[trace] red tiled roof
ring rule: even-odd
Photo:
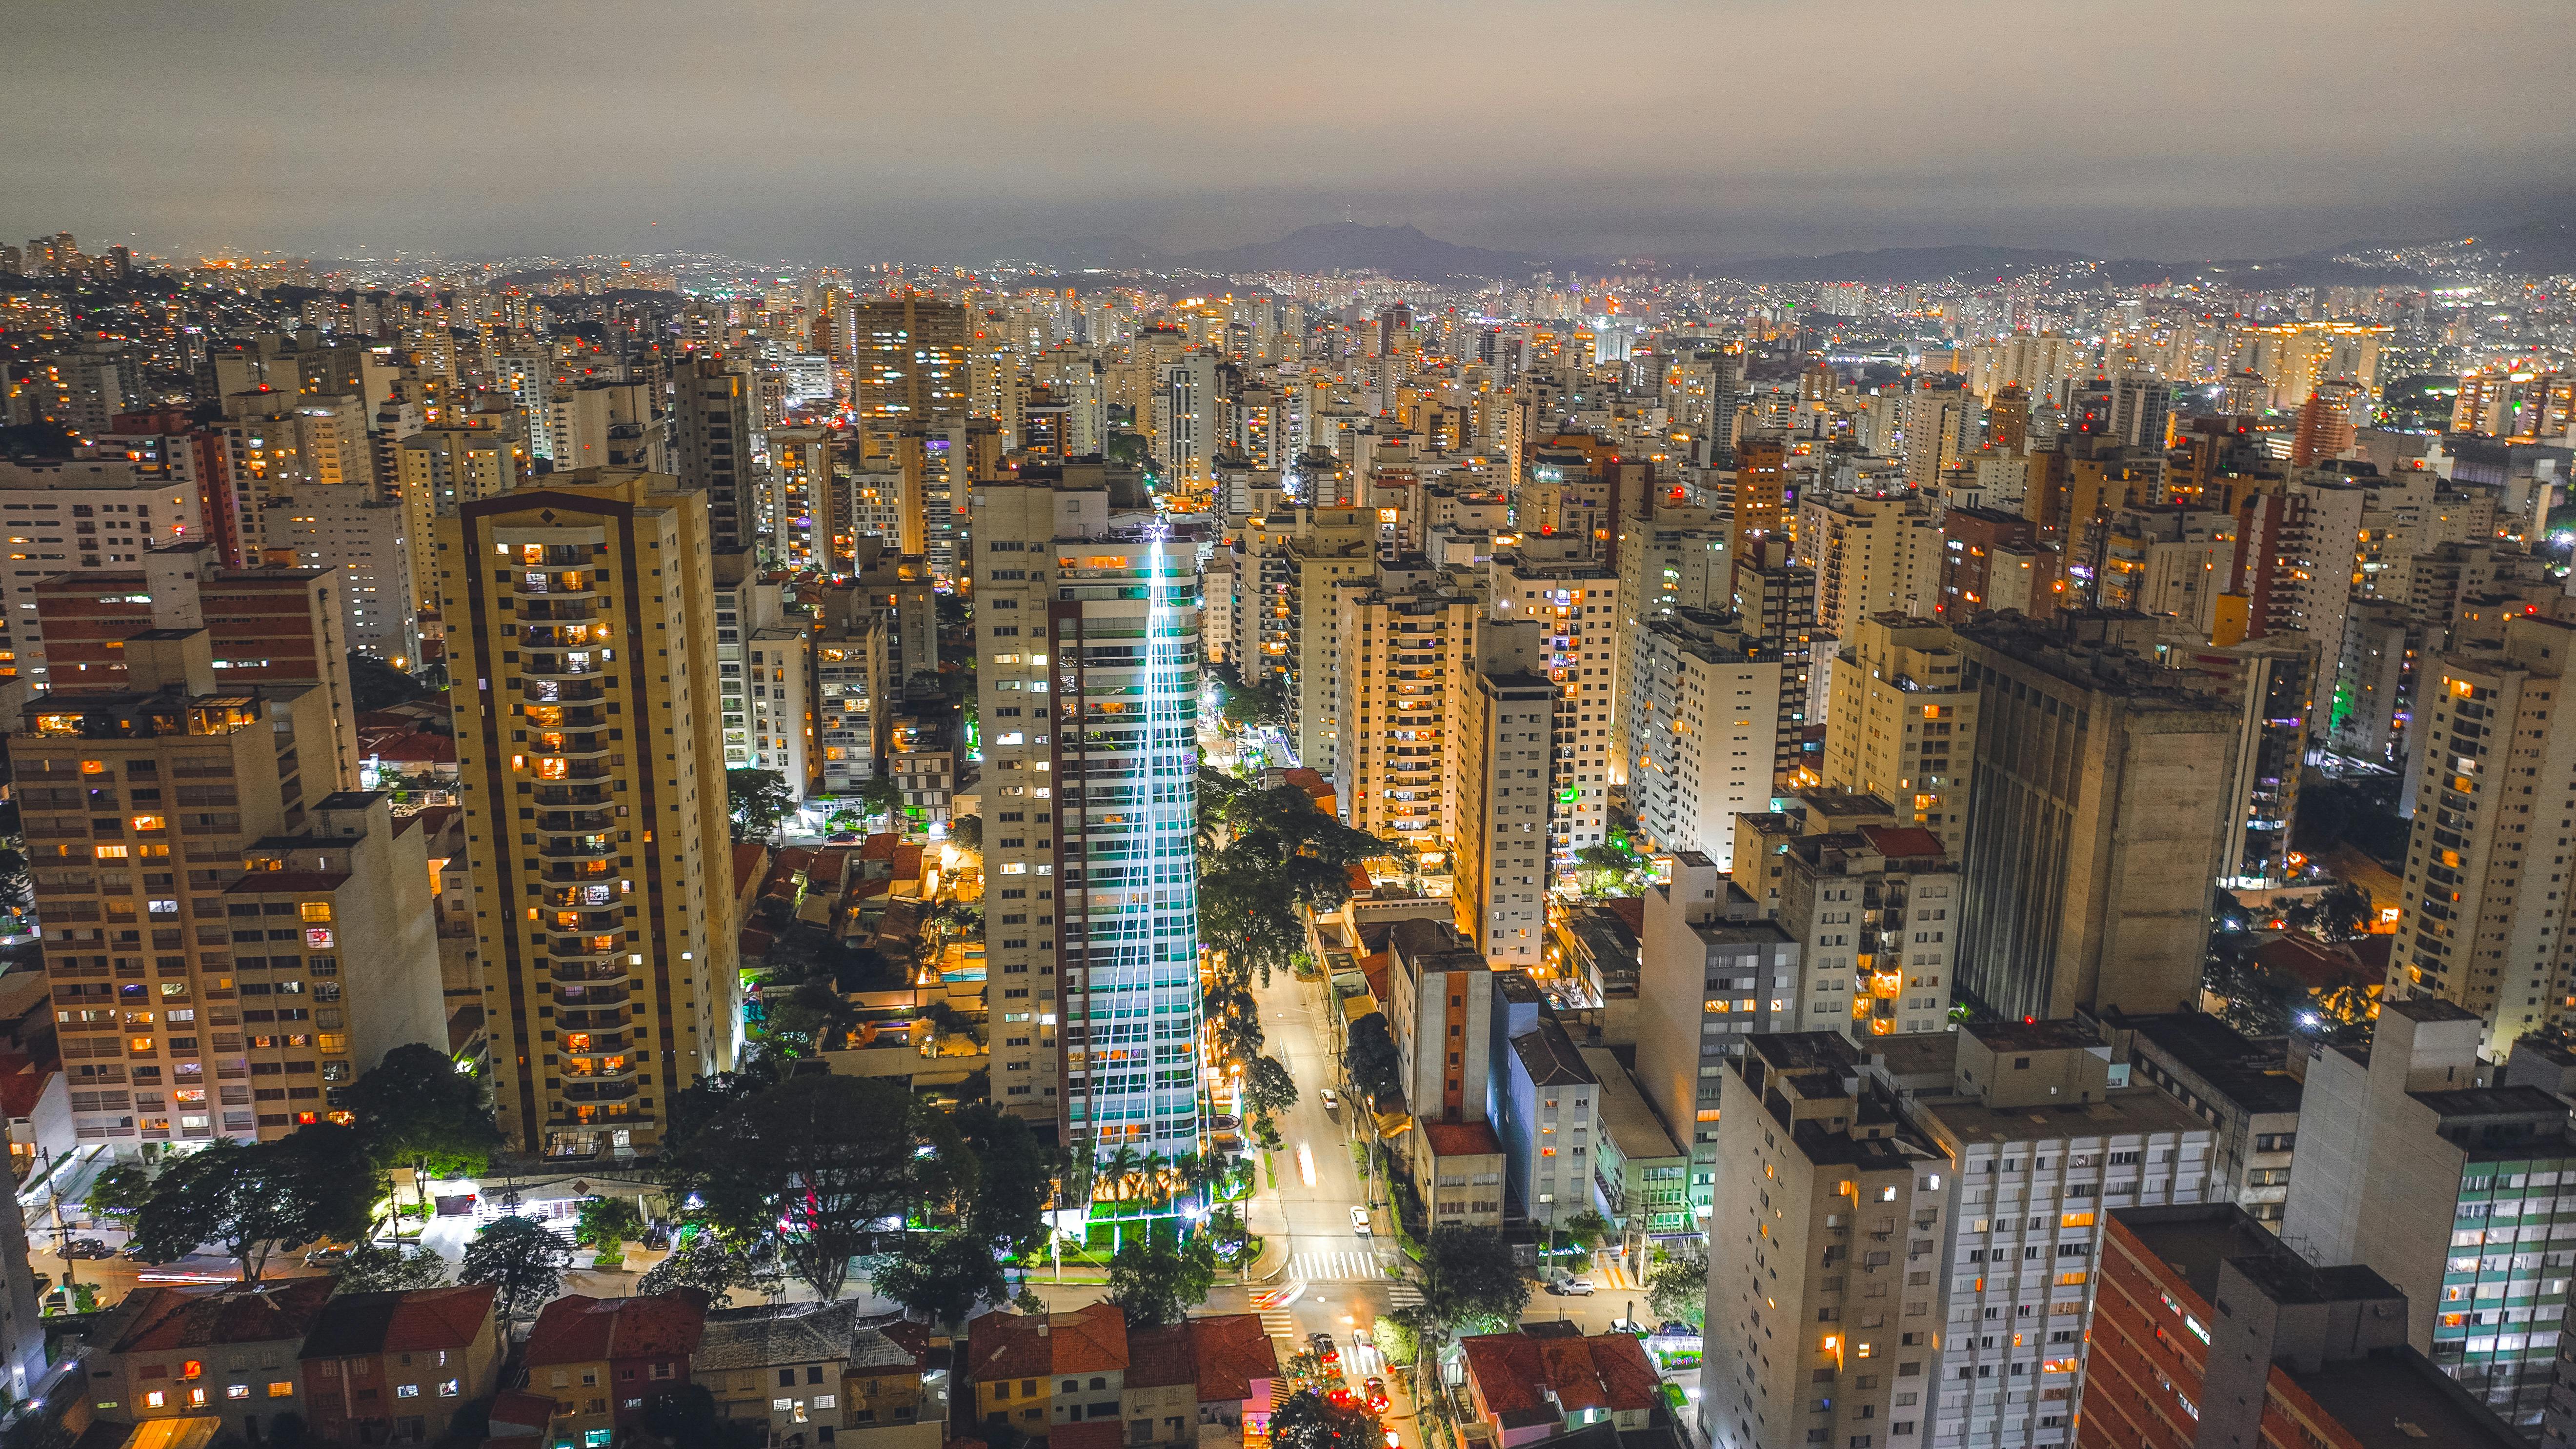
[[[1616,897],[1604,900],[1600,904],[1617,914],[1632,936],[1642,941],[1644,933],[1643,897]]]
[[[2377,978],[2366,970],[2358,956],[2341,945],[2329,944],[2298,933],[2286,934],[2257,950],[2256,963],[2286,973],[2310,991],[2322,991],[2367,977]]]
[[[765,875],[769,852],[767,847],[757,842],[745,842],[732,846],[732,868],[734,889],[737,896]]]
[[[1614,1411],[1649,1410],[1660,1400],[1659,1378],[1641,1343],[1630,1334],[1617,1333],[1594,1336],[1586,1341],[1591,1345],[1591,1364],[1599,1378],[1606,1406]]]
[[[1112,1304],[1097,1303],[1081,1309],[1045,1316],[1046,1333],[1039,1333],[1039,1317],[995,1311],[969,1323],[968,1374],[980,1381],[1126,1369],[1130,1350],[1123,1312]]]
[[[1157,1388],[1196,1382],[1191,1325],[1184,1323],[1156,1329],[1131,1331],[1128,1337],[1129,1361],[1124,1383],[1130,1389]]]
[[[1428,1121],[1421,1123],[1436,1157],[1457,1157],[1501,1154],[1504,1148],[1492,1126],[1484,1122],[1468,1123]]]
[[[1374,890],[1375,883],[1363,864],[1353,863],[1346,868],[1346,878],[1348,887],[1353,894],[1365,896]]]
[[[25,1118],[31,1115],[41,1097],[51,1073],[39,1071],[31,1058],[14,1053],[0,1056],[0,1112],[11,1118]]]
[[[1549,1375],[1536,1340],[1517,1332],[1463,1337],[1458,1342],[1466,1361],[1466,1371],[1484,1405],[1497,1416],[1546,1408],[1546,1401],[1542,1389]]]
[[[1275,1345],[1262,1326],[1258,1315],[1246,1313],[1189,1320],[1195,1360],[1197,1396],[1203,1403],[1253,1398],[1257,1381],[1274,1381],[1281,1375]]]
[[[451,736],[414,731],[388,735],[365,746],[366,754],[386,761],[415,764],[453,764],[457,762],[455,742]]]
[[[529,1335],[524,1361],[531,1366],[653,1357],[687,1357],[703,1338],[705,1311],[702,1299],[678,1291],[655,1296],[605,1300],[572,1294],[547,1304]]]
[[[861,845],[860,858],[864,861],[893,861],[900,837],[891,833],[876,833],[867,836]]]
[[[309,1359],[350,1357],[376,1354],[464,1349],[474,1343],[492,1318],[498,1287],[487,1284],[419,1290],[344,1294],[332,1299],[309,1334],[301,1357]]]
[[[917,880],[923,876],[924,856],[923,847],[917,843],[905,843],[895,850],[892,878],[898,880]]]
[[[541,1432],[551,1420],[556,1410],[556,1401],[549,1395],[513,1389],[503,1391],[496,1396],[490,1411],[490,1420],[493,1425],[531,1426]]]
[[[1546,1411],[1571,1415],[1590,1410],[1647,1411],[1658,1401],[1657,1377],[1637,1340],[1628,1334],[1536,1336],[1515,1332],[1467,1337],[1459,1341],[1480,1397],[1497,1417]]]
[[[1893,859],[1903,859],[1941,856],[1944,851],[1939,839],[1928,830],[1918,826],[1870,826],[1861,826],[1858,832],[1880,855]]]
[[[139,1288],[120,1306],[121,1330],[112,1344],[113,1352],[128,1353],[304,1339],[332,1294],[334,1280],[319,1277],[291,1279],[246,1290],[239,1285]]]

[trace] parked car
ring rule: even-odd
[[[1323,1106],[1329,1111],[1338,1111],[1340,1104],[1338,1095],[1333,1088],[1320,1088],[1318,1094]]]
[[[106,1259],[114,1256],[114,1251],[103,1240],[93,1237],[72,1238],[61,1250],[61,1256],[67,1259]]]
[[[1561,1296],[1592,1296],[1596,1290],[1588,1278],[1572,1275],[1561,1275],[1546,1284],[1546,1292]]]
[[[330,1247],[326,1246],[306,1253],[303,1260],[306,1266],[319,1268],[340,1266],[346,1263],[351,1255],[351,1249],[344,1247]]]
[[[1658,1335],[1665,1336],[1697,1338],[1701,1336],[1701,1331],[1692,1327],[1685,1322],[1677,1320],[1668,1320],[1659,1325],[1656,1330]]]
[[[1369,1208],[1354,1204],[1349,1210],[1355,1233],[1360,1236],[1372,1236],[1372,1229]]]
[[[1309,1347],[1327,1367],[1338,1367],[1341,1355],[1331,1334],[1319,1331],[1309,1335]]]

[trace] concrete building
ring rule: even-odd
[[[2480,1086],[2478,1053],[2486,1028],[2479,1015],[2444,1000],[2420,997],[2384,1003],[2369,1048],[2316,1048],[2307,1064],[2298,1133],[2298,1156],[2280,1236],[2314,1263],[2364,1263],[2424,1309],[2407,1323],[2406,1341],[2527,1438],[2537,1436],[2558,1359],[2555,1340],[2568,1300],[2568,1254],[2552,1248],[2555,1194],[2546,1190],[2576,1170],[2576,1137],[2565,1100],[2533,1085]]]
[[[296,566],[336,573],[342,636],[348,648],[375,656],[399,668],[413,668],[420,661],[419,602],[413,591],[415,581],[408,512],[397,503],[381,500],[371,484],[326,488],[311,485],[272,505],[260,523],[266,549],[291,549]]]
[[[146,550],[201,537],[196,492],[120,460],[0,461],[0,535],[7,538],[11,560],[0,619],[0,681],[23,679],[34,693],[50,688],[41,626],[24,606],[41,582],[66,573],[137,569]]]
[[[673,469],[685,490],[702,494],[707,508],[712,550],[720,556],[766,545],[768,513],[754,456],[762,449],[750,378],[734,360],[700,355],[676,364],[671,380],[672,398]]]
[[[1491,974],[1493,988],[1490,1105],[1486,1114],[1503,1142],[1509,1198],[1517,1216],[1551,1228],[1593,1209],[1600,1084],[1562,1025],[1546,1013],[1541,992],[1528,976],[1508,972]]]
[[[2487,1020],[2481,1052],[2491,1059],[2507,1054],[2515,1038],[2576,1011],[2576,943],[2568,939],[2570,891],[2542,875],[2564,875],[2565,849],[2551,843],[2576,831],[2576,719],[2554,703],[2576,643],[2576,626],[2532,616],[2509,621],[2499,650],[2451,653],[2424,665],[2409,736],[2417,796],[2390,984],[2398,993],[2450,1001]]]
[[[497,848],[473,852],[478,952],[486,970],[487,1018],[510,1033],[495,1044],[494,1094],[502,1132],[523,1150],[564,1158],[622,1156],[658,1142],[672,1093],[734,1062],[741,1030],[726,795],[719,742],[712,577],[704,500],[667,476],[605,467],[549,476],[546,485],[474,500],[437,519],[438,597],[460,700],[455,731],[469,838],[489,836]],[[655,640],[651,657],[621,640]]]
[[[1963,850],[1975,747],[1978,691],[1966,684],[1951,629],[1927,620],[1885,614],[1860,621],[1837,653],[1831,679],[1822,775],[1826,788],[1869,794],[1906,807],[1913,823],[1933,832],[1954,857]]]
[[[1705,1219],[1714,1200],[1718,1158],[1719,1078],[1750,1036],[1795,1020],[1800,944],[1775,922],[1761,919],[1755,906],[1705,855],[1676,856],[1670,881],[1647,890],[1640,964],[1637,1080],[1677,1142],[1687,1133],[1691,1158],[1689,1196],[1694,1212]]]
[[[1479,657],[1477,629],[1486,607],[1474,579],[1432,569],[1418,557],[1382,568],[1374,580],[1354,580],[1335,590],[1341,645],[1340,698],[1333,711],[1347,733],[1334,779],[1343,823],[1383,838],[1439,850],[1464,827],[1458,802],[1453,729],[1461,723],[1460,689],[1472,685]]]
[[[1811,494],[1800,500],[1798,561],[1815,572],[1817,630],[1838,637],[1850,637],[1862,620],[1890,612],[1930,618],[1939,594],[1944,541],[1931,509],[1916,493],[1879,495]]]
[[[1337,777],[1344,729],[1339,709],[1343,694],[1337,597],[1342,583],[1374,577],[1377,567],[1375,514],[1366,508],[1299,509],[1301,527],[1279,543],[1281,592],[1273,593],[1274,607],[1286,609],[1280,658],[1287,665],[1290,710],[1298,761],[1330,778]]]
[[[2079,1444],[2087,1449],[2167,1444],[2195,1449],[2297,1449],[2310,1445],[2442,1444],[2469,1449],[2508,1449],[2527,1442],[2404,1341],[2409,1317],[2430,1313],[2365,1265],[2313,1266],[2237,1208],[2213,1204],[2113,1210],[2105,1238]]]
[[[1632,1262],[1644,1262],[1648,1244],[1698,1238],[1698,1222],[1691,1209],[1688,1187],[1689,1154],[1675,1142],[1614,1051],[1605,1047],[1581,1047],[1581,1056],[1601,1087],[1594,1103],[1599,1126],[1594,1162],[1595,1189],[1602,1210],[1619,1232],[1621,1245]]]
[[[1712,1123],[1713,1147],[1732,1167],[1714,1187],[1707,1222],[1711,1250],[1697,1428],[1714,1449],[1765,1449],[1800,1443],[1846,1444],[1862,1438],[1908,1446],[1930,1441],[1939,1378],[1942,1286],[1931,1272],[1899,1264],[1900,1233],[1936,1228],[1948,1194],[1940,1173],[1922,1170],[1930,1150],[1877,1095],[1862,1093],[1862,1061],[1849,1038],[1837,1033],[1751,1035],[1735,1058],[1713,1067],[1712,1091],[1723,1081],[1723,1119]]]
[[[1066,1143],[1104,1156],[1125,1147],[1171,1157],[1200,1150],[1192,1049],[1200,1025],[1194,803],[1200,599],[1187,543],[1172,541],[1155,515],[1111,511],[1109,487],[1024,471],[1020,485],[976,488],[973,537],[984,567],[977,608],[989,912],[997,925],[987,947],[988,972],[1000,990],[1027,989],[1021,1011],[1001,1013],[997,1054],[996,1099],[1013,1113],[1060,1127]],[[1030,932],[1001,932],[1025,913]]]
[[[2257,1222],[2272,1225],[2282,1222],[2294,1164],[2302,1084],[2290,1071],[2280,1044],[2249,1041],[2212,1016],[2175,1013],[2138,1016],[2106,1014],[2100,1025],[2113,1044],[2115,1059],[2128,1061],[2133,1080],[2156,1086],[2215,1128],[2213,1177],[2224,1191],[2212,1191],[2212,1200],[2233,1202]]]
[[[1474,674],[1472,695],[1461,689],[1461,723],[1455,732],[1458,817],[1454,878],[1458,919],[1470,930],[1481,953],[1498,968],[1531,969],[1541,958],[1547,925],[1546,900],[1551,878],[1550,826],[1555,805],[1555,722],[1559,691],[1544,675],[1513,668],[1488,652],[1488,666]],[[1505,631],[1487,626],[1488,642]]]
[[[2108,1047],[2097,1034],[2072,1022],[1975,1023],[1947,1037],[1956,1048],[1947,1083],[1924,1082],[1907,1096],[1906,1117],[1934,1152],[1919,1170],[1908,1262],[1943,1284],[1934,1423],[1959,1426],[1961,1446],[2070,1444],[2085,1377],[2084,1355],[2105,1214],[2114,1208],[2200,1202],[2209,1197],[2212,1135],[2207,1125],[2152,1088],[2113,1086]]]
[[[1625,732],[1619,728],[1620,665],[1626,653],[1619,640],[1618,576],[1614,570],[1585,561],[1548,561],[1523,553],[1497,553],[1492,566],[1493,612],[1497,621],[1540,623],[1546,676],[1559,690],[1554,725],[1557,807],[1550,820],[1552,862],[1560,872],[1570,869],[1574,852],[1605,840],[1610,786],[1627,781],[1628,765]]]
[[[813,639],[802,615],[788,616],[784,580],[757,572],[749,549],[714,555],[715,625],[723,767],[778,772],[801,799],[818,778]]]
[[[1732,874],[1734,887],[1755,901],[1801,946],[1797,1000],[1792,1004],[1802,1031],[1838,1030],[1857,1038],[1941,1030],[1949,999],[1959,904],[1958,867],[1928,830],[1870,823],[1846,831],[1811,809],[1791,831],[1772,825],[1788,816],[1748,816],[1743,827],[1758,845]]]
[[[1961,997],[2000,1016],[2048,1018],[2114,1006],[2135,1010],[2168,1008],[2194,999],[2202,973],[2211,888],[2224,866],[2240,711],[2234,701],[2182,686],[2199,682],[2149,664],[2153,624],[2141,616],[2063,615],[2045,624],[1992,617],[1958,631],[1963,684],[1979,692],[1958,954]]]
[[[1623,698],[1630,803],[1647,846],[1659,852],[1697,851],[1725,865],[1732,859],[1736,816],[1770,809],[1775,784],[1785,667],[1776,652],[1743,632],[1733,616],[1683,606],[1632,635],[1628,687]]]

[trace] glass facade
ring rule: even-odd
[[[1201,1012],[1195,854],[1200,592],[1190,549],[1166,542],[1158,530],[1114,539],[1059,540],[1053,626],[1057,645],[1055,766],[1062,820],[1059,869],[1065,915],[1061,951],[1068,1021],[1067,1112],[1070,1135],[1104,1158],[1123,1148],[1173,1157],[1201,1151],[1197,1049]]]

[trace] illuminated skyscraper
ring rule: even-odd
[[[1195,846],[1200,594],[1190,544],[1168,541],[1156,514],[1110,512],[1108,490],[1028,469],[1017,484],[978,486],[974,511],[980,710],[985,752],[987,947],[997,1099],[1014,1114],[1057,1124],[1065,1141],[1102,1156],[1125,1147],[1172,1157],[1199,1151],[1195,1045],[1200,1021]]]

